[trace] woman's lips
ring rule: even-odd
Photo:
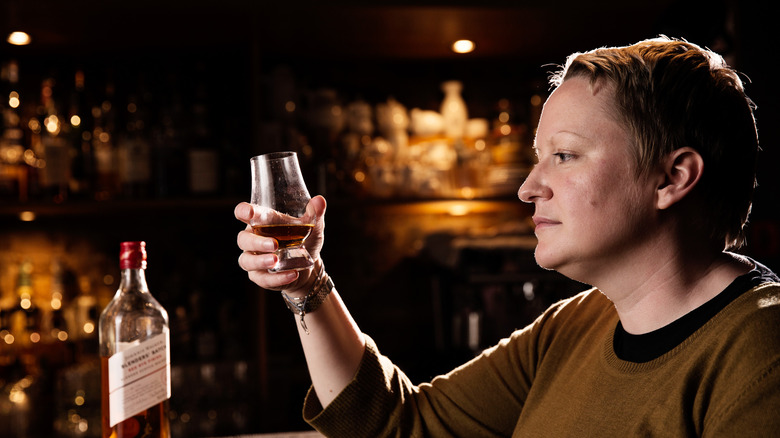
[[[533,216],[532,220],[535,224],[535,232],[552,226],[559,225],[560,222],[545,217],[539,216]]]

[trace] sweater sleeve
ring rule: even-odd
[[[532,325],[516,332],[470,361],[447,374],[435,378],[429,383],[413,385],[405,374],[386,357],[381,355],[372,339],[366,336],[366,349],[358,370],[352,381],[324,410],[321,406],[312,387],[309,391],[304,402],[303,417],[313,427],[328,436],[371,437],[487,437],[510,436],[515,427],[531,384],[538,360],[537,338],[544,319],[544,315]]]
[[[780,359],[759,374],[737,395],[727,409],[715,415],[715,419],[711,421],[705,431],[704,436],[711,437],[762,437],[775,436],[780,430],[780,391]]]
[[[715,355],[722,358],[716,363],[724,377],[720,392],[713,391],[711,414],[706,417],[703,437],[752,437],[777,436],[780,429],[780,334],[780,285],[772,284],[758,289],[752,294],[747,293],[742,301],[754,309],[731,317],[738,329],[725,339],[725,343],[737,353],[728,356]]]

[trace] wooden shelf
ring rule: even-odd
[[[127,200],[120,199],[103,201],[77,200],[58,204],[51,202],[7,203],[0,204],[0,219],[18,218],[23,212],[33,212],[37,218],[46,217],[69,217],[73,216],[125,214],[146,211],[165,213],[194,209],[213,210],[233,209],[238,203],[248,200],[230,195],[229,197]],[[517,199],[507,198],[466,199],[450,198],[375,198],[351,199],[340,197],[327,197],[329,208],[350,209],[392,210],[398,213],[456,213],[460,212],[487,213],[509,209],[532,212],[532,206],[523,203]]]
[[[215,198],[184,198],[164,199],[120,200],[122,199],[102,201],[78,200],[70,201],[58,204],[51,202],[7,203],[0,205],[0,220],[17,219],[25,212],[32,212],[36,218],[60,218],[96,215],[122,215],[142,212],[171,213],[179,211],[191,211],[195,209],[212,211],[216,210],[231,209],[243,199],[233,197]]]

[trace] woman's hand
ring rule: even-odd
[[[239,220],[247,224],[246,229],[239,232],[237,239],[238,246],[243,251],[238,260],[240,267],[248,272],[249,279],[261,287],[270,290],[284,290],[289,294],[295,294],[299,291],[302,296],[310,288],[316,274],[317,265],[321,264],[319,257],[324,241],[324,216],[326,208],[326,200],[321,196],[316,196],[308,202],[306,215],[314,218],[314,227],[304,244],[309,253],[315,261],[315,268],[299,271],[287,271],[276,273],[271,273],[267,271],[275,265],[277,257],[274,253],[278,246],[276,239],[256,235],[252,230],[250,223],[257,213],[251,204],[244,202],[237,205],[234,211],[235,217]]]

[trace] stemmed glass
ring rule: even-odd
[[[304,240],[308,237],[314,225],[314,218],[306,215],[306,206],[311,198],[303,179],[296,153],[287,151],[265,154],[253,157],[250,161],[251,165],[252,182],[251,203],[255,205],[258,212],[250,223],[255,234],[276,239],[278,243],[278,262],[268,272],[277,272],[291,270],[301,270],[311,267],[314,263],[312,258],[303,245]]]

